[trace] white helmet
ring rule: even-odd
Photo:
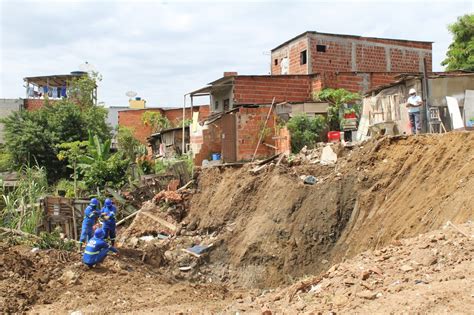
[[[410,96],[412,94],[416,94],[416,90],[413,88],[412,87],[409,91]]]

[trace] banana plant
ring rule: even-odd
[[[106,162],[110,158],[111,154],[110,150],[111,146],[111,140],[109,139],[102,143],[97,135],[93,135],[90,131],[89,133],[88,146],[87,150],[87,154],[84,155],[78,158],[79,161],[78,166],[81,169],[86,169],[91,167],[94,163],[99,162]]]

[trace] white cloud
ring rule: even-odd
[[[433,68],[441,71],[440,63],[452,38],[445,26],[455,21],[456,17],[472,11],[472,2],[432,2],[333,1],[329,2],[313,1],[166,1],[161,2],[151,1],[42,1],[24,2],[2,0],[1,4],[0,41],[1,46],[0,97],[20,97],[24,95],[22,78],[27,76],[66,73],[77,69],[80,64],[87,60],[97,68],[104,78],[100,85],[99,98],[109,105],[126,105],[125,91],[135,90],[153,106],[163,105],[174,106],[182,104],[183,94],[198,88],[221,76],[223,71],[237,71],[243,74],[266,74],[269,70],[270,57],[265,53],[284,41],[308,30],[327,32],[433,41]]]

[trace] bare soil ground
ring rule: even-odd
[[[449,221],[459,225],[470,236],[474,231],[472,225],[466,222],[474,217],[474,133],[461,132],[442,135],[407,137],[385,137],[372,140],[350,150],[338,148],[340,157],[334,166],[304,161],[299,158],[276,165],[276,160],[255,172],[255,165],[247,165],[239,169],[215,168],[203,170],[198,177],[198,187],[192,192],[183,220],[174,221],[176,207],[145,209],[179,226],[177,235],[167,239],[139,240],[139,236],[169,232],[154,224],[150,217],[138,215],[128,230],[120,231],[125,236],[119,256],[110,256],[98,270],[89,270],[80,264],[80,254],[44,251],[33,254],[28,248],[3,245],[0,255],[0,312],[64,313],[74,311],[91,312],[202,313],[261,312],[268,309],[275,313],[321,312],[325,311],[358,313],[445,312],[468,313],[473,309],[473,239],[462,235],[450,226],[440,230]],[[207,255],[197,258],[181,251],[193,245],[213,243],[213,247]],[[314,175],[319,181],[314,185],[304,185],[300,175]],[[186,271],[180,271],[179,267],[191,267]]]

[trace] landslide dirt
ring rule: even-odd
[[[139,216],[125,233],[130,239],[121,245],[119,256],[110,256],[100,268],[89,270],[80,263],[80,254],[51,250],[32,253],[30,248],[0,244],[0,312],[67,313],[72,311],[110,313],[142,312],[155,313],[178,312],[201,313],[245,311],[259,312],[268,308],[286,313],[319,311],[384,312],[452,312],[469,313],[461,306],[466,305],[472,309],[473,271],[472,265],[473,241],[450,228],[410,240],[404,239],[441,228],[449,221],[459,224],[472,220],[474,199],[474,133],[459,133],[410,137],[386,137],[372,140],[352,149],[343,149],[336,164],[332,166],[285,160],[279,165],[274,161],[254,174],[255,165],[247,165],[241,168],[212,168],[203,170],[198,176],[198,184],[182,222],[178,222],[180,234],[165,240],[154,239],[148,243],[137,238],[146,234],[157,235],[157,227],[149,230],[150,222]],[[181,251],[194,244],[214,244],[209,253],[199,259]],[[313,175],[319,180],[315,185],[304,185],[301,175]],[[151,213],[167,218],[170,208]],[[472,234],[473,226],[465,223],[461,228]],[[179,271],[182,266],[191,266],[189,271]]]
[[[457,227],[469,236],[466,237],[450,225],[445,225],[442,229],[419,235],[413,238],[394,241],[389,245],[376,250],[366,251],[349,260],[335,265],[319,275],[306,278],[290,286],[265,293],[250,299],[236,300],[225,309],[225,313],[246,312],[253,312],[269,310],[274,314],[292,314],[296,313],[313,314],[408,314],[471,314],[474,307],[474,264],[473,260],[474,244],[474,224],[468,223]]]
[[[372,140],[351,150],[345,150],[335,166],[312,164],[289,167],[285,165],[270,165],[258,175],[252,175],[250,171],[253,167],[248,165],[239,169],[217,168],[203,170],[199,177],[198,189],[192,200],[190,212],[187,221],[192,229],[196,228],[202,233],[217,233],[222,236],[222,242],[210,255],[210,261],[227,266],[232,270],[238,284],[247,287],[270,287],[293,282],[296,278],[321,272],[333,264],[354,256],[364,250],[379,248],[394,240],[412,236],[438,228],[449,220],[459,224],[472,218],[474,198],[474,133],[460,132],[441,135],[431,135],[411,137],[386,137]],[[315,175],[320,181],[314,185],[303,185],[300,175]]]
[[[191,310],[209,313],[223,308],[235,297],[225,286],[218,284],[179,283],[172,277],[154,266],[141,261],[142,251],[120,248],[120,256],[109,256],[99,268],[90,269],[81,264],[80,254],[54,250],[41,250],[36,253],[31,253],[31,248],[24,246],[11,247],[1,242],[0,265],[0,313],[22,313],[27,311],[36,314],[49,314],[53,313],[68,314],[74,311],[79,311],[83,314],[90,313],[99,313],[103,314],[133,312],[138,310],[153,309],[160,313],[164,313]]]

